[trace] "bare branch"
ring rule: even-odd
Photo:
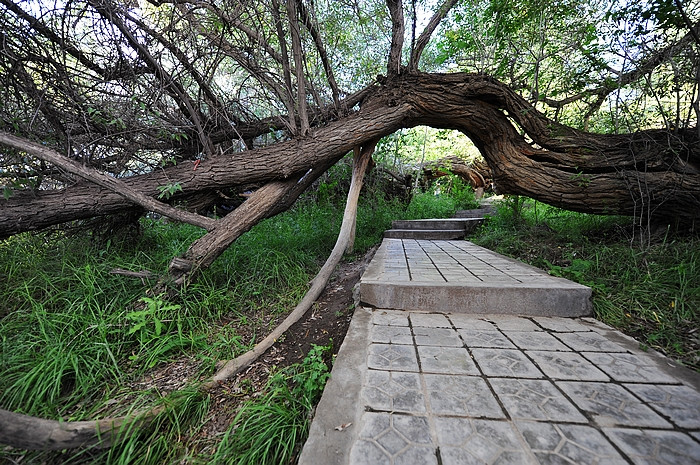
[[[298,7],[300,16],[305,26],[312,37],[326,74],[328,82],[331,88],[335,108],[338,109],[340,104],[339,95],[339,90],[328,57],[325,47],[316,23],[314,23],[308,11],[301,0],[296,0]]]
[[[289,0],[287,3],[287,10],[292,41],[292,50],[295,66],[297,90],[297,103],[296,101],[297,110],[300,121],[300,132],[303,137],[309,133],[310,128],[307,110],[306,93],[303,52],[301,41],[296,4],[295,0]]]
[[[458,0],[445,0],[430,20],[428,24],[418,38],[416,42],[409,61],[409,72],[416,72],[418,69],[418,65],[422,54],[429,41],[432,34],[439,24],[446,16],[450,10],[454,7]]]
[[[386,0],[392,21],[392,38],[387,67],[388,77],[399,75],[401,71],[401,59],[405,30],[403,8],[402,0]]]

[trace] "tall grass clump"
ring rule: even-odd
[[[314,345],[301,364],[296,364],[274,373],[269,380],[264,395],[243,405],[210,461],[217,464],[236,465],[274,465],[291,463],[300,451],[301,446],[307,437],[310,423],[310,413],[320,397],[329,375],[328,365],[323,359],[325,353],[330,352],[331,346],[322,346]]]
[[[696,333],[700,323],[700,245],[697,235],[662,235],[644,245],[633,239],[638,232],[634,230],[629,218],[576,213],[555,208],[523,198],[509,198],[502,203],[497,215],[490,220],[469,239],[475,243],[516,258],[592,288],[594,312],[598,319],[635,337],[643,347],[650,347],[665,353],[696,369],[700,369],[700,345]]]

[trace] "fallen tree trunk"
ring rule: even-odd
[[[126,427],[131,428],[145,426],[159,413],[164,410],[160,407],[130,415],[132,416],[90,421],[65,422],[34,417],[0,409],[0,444],[4,444],[17,448],[35,450],[57,450],[91,446],[108,447],[119,438],[119,433]],[[334,270],[339,263],[350,241],[355,224],[358,202],[364,174],[377,142],[373,141],[356,154],[351,184],[340,232],[334,248],[326,262],[312,282],[309,290],[301,301],[282,323],[250,351],[226,363],[211,379],[200,386],[200,390],[209,390],[247,367],[266,351],[288,329],[302,317],[321,294]],[[258,191],[268,199],[289,195],[294,189],[294,184],[303,184],[303,180],[299,182],[275,183],[269,184]]]
[[[102,447],[108,447],[119,438],[120,432],[127,428],[137,428],[148,423],[164,409],[158,407],[152,410],[129,416],[101,420],[68,422],[44,419],[12,412],[0,409],[0,444],[5,444],[15,448],[31,450],[59,450],[90,446],[98,444]]]
[[[123,180],[133,189],[150,196],[157,195],[159,187],[177,181],[184,191],[171,200],[195,195],[199,192],[256,182],[267,182],[301,176],[310,169],[337,160],[356,146],[394,132],[399,128],[420,125],[459,130],[472,139],[491,168],[499,192],[524,195],[562,208],[591,213],[659,216],[693,220],[700,218],[700,139],[693,128],[679,131],[647,130],[630,134],[602,135],[576,130],[548,119],[505,85],[487,76],[455,73],[446,75],[432,74],[398,75],[367,92],[360,110],[341,119],[312,129],[310,136],[230,155],[212,157],[195,167],[186,163]],[[92,185],[82,184],[55,191],[39,191],[0,200],[0,237],[77,219],[117,212],[131,207],[131,203],[115,192]]]
[[[251,350],[240,356],[227,362],[202,388],[211,388],[243,370],[268,350],[280,336],[302,317],[321,294],[328,282],[332,273],[339,263],[353,238],[359,197],[362,185],[364,174],[375,147],[376,140],[357,152],[354,161],[352,178],[340,231],[335,245],[330,255],[317,275],[311,283],[310,288],[301,301],[282,323],[277,327]]]
[[[486,189],[490,186],[492,177],[488,166],[481,166],[477,164],[471,163],[454,156],[449,156],[429,163],[422,168],[422,178],[430,181],[446,175],[454,174],[459,177],[471,186],[477,194],[477,198],[481,197]]]

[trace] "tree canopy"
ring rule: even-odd
[[[474,0],[228,1],[135,1],[93,0],[48,3],[31,0],[0,0],[1,49],[0,54],[0,127],[4,147],[0,153],[0,175],[3,192],[0,236],[133,208],[174,212],[165,203],[201,213],[221,198],[271,182],[302,178],[310,169],[316,176],[354,147],[419,124],[461,131],[470,137],[489,163],[501,192],[525,194],[575,210],[697,219],[700,202],[698,171],[700,6],[695,2],[649,0],[631,5],[609,0]],[[459,88],[450,102],[430,101],[430,94],[444,97]],[[95,183],[100,174],[118,180],[109,186]],[[213,222],[182,217],[211,230]],[[49,159],[39,155],[41,147],[61,156]],[[68,163],[85,168],[80,175]],[[454,104],[450,114],[442,104]]]

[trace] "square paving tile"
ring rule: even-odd
[[[422,372],[429,373],[457,374],[480,375],[480,373],[466,348],[450,347],[418,346],[418,351],[420,362]]]
[[[608,353],[582,352],[582,355],[592,362],[603,371],[616,381],[625,382],[677,383],[677,380],[660,370],[648,357],[625,353]]]
[[[408,312],[391,310],[378,309],[372,312],[372,320],[374,324],[379,325],[402,326],[409,327],[408,318]]]
[[[561,381],[557,384],[579,408],[594,415],[594,421],[601,426],[612,427],[620,425],[638,427],[670,428],[673,426],[657,414],[650,408],[621,386],[610,383]]]
[[[663,431],[615,428],[605,428],[604,433],[637,465],[658,464],[681,465],[697,465],[700,461],[700,444],[694,441],[686,434],[674,431]]]
[[[440,328],[412,327],[416,345],[440,346],[463,347],[463,342],[459,337],[457,332],[454,329]]]
[[[394,371],[407,371],[418,372],[419,368],[416,354],[414,346],[410,345],[386,344],[381,344],[375,343],[369,345],[368,352],[368,368],[381,370]]]
[[[577,464],[622,465],[627,463],[599,431],[589,426],[536,422],[516,421],[515,424],[532,451],[536,456],[541,464]]]
[[[423,374],[431,413],[439,415],[468,416],[480,418],[505,418],[504,414],[484,380],[480,377],[434,374]]]
[[[574,352],[525,351],[535,362],[546,375],[553,379],[562,380],[603,381],[609,381],[609,377],[590,362],[579,354]]]
[[[354,465],[411,465],[416,464],[437,465],[436,447],[432,444],[429,424],[426,417],[403,415],[394,415],[387,413],[365,412],[362,417],[362,427],[358,439],[353,446],[350,455],[350,462]]]
[[[408,344],[413,344],[413,338],[410,327],[405,326],[395,326],[373,325],[370,332],[370,341],[377,343]]]
[[[508,349],[472,349],[472,354],[483,374],[487,376],[504,377],[537,378],[542,378],[543,374],[527,358],[521,351]]]
[[[485,331],[487,330],[460,329],[458,331],[468,348],[469,347],[480,348],[515,348],[515,345],[499,331],[495,330]]]
[[[463,328],[471,330],[497,330],[494,324],[481,318],[475,318],[477,317],[461,314],[449,314],[448,317],[456,328]]]
[[[436,314],[418,313],[412,312],[410,316],[411,323],[415,329],[415,327],[449,328],[452,326],[450,322],[444,314]]]
[[[591,326],[586,324],[583,320],[569,318],[553,317],[533,317],[534,321],[546,329],[557,332],[587,332],[591,331]]]
[[[567,400],[564,396],[550,381],[525,379],[520,380],[497,378],[490,378],[489,381],[499,399],[513,419],[549,421],[559,422],[588,423],[586,417],[581,414],[576,407]]]
[[[467,418],[441,417],[435,417],[435,425],[440,450],[441,464],[447,465],[484,464],[519,465],[537,464],[536,460],[521,443],[509,422],[489,420],[479,420]]]
[[[362,390],[362,395],[365,405],[375,410],[425,413],[426,409],[424,397],[420,378],[418,373],[396,372],[368,370],[366,380]]]
[[[700,393],[697,391],[685,385],[655,385],[633,384],[625,384],[625,387],[631,391],[658,412],[668,417],[677,425],[684,428],[700,429]]]
[[[590,331],[591,332],[562,333],[556,334],[556,337],[573,349],[578,351],[595,352],[627,352],[627,349],[609,340],[600,334],[599,333]]]
[[[519,317],[490,315],[488,319],[498,326],[498,328],[504,331],[541,331],[542,329],[531,321],[527,319]]]
[[[563,344],[553,336],[546,332],[541,332],[504,331],[504,334],[516,345],[522,349],[557,351],[570,351],[569,347],[568,347]]]

